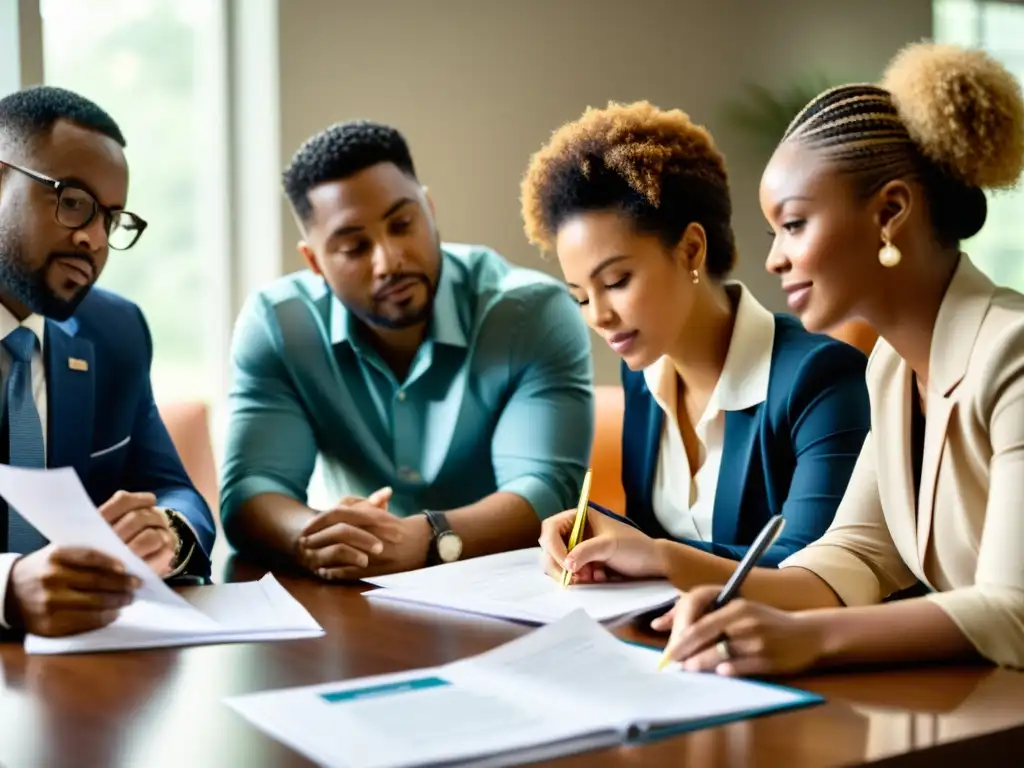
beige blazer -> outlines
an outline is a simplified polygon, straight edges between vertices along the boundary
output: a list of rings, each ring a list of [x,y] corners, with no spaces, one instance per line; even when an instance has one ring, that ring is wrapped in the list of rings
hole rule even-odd
[[[873,604],[919,579],[936,591],[927,597],[943,608],[983,656],[1001,665],[1024,667],[1024,295],[996,286],[963,255],[941,305],[931,343],[919,509],[915,513],[910,444],[912,370],[883,339],[877,343],[867,369],[872,426],[833,523],[821,539],[784,561],[779,567],[799,566],[815,572],[832,587],[847,606]]]

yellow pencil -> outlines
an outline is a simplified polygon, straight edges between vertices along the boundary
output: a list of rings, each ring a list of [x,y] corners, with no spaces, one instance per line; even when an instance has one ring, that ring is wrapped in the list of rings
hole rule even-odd
[[[567,553],[579,544],[583,537],[586,521],[589,499],[589,492],[591,481],[592,470],[588,469],[585,475],[579,500],[573,528],[567,546]],[[562,586],[567,587],[571,579],[572,573],[564,568],[562,578]]]

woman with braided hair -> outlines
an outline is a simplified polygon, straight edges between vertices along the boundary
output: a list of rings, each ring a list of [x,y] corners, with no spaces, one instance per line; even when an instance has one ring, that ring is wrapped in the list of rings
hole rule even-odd
[[[687,668],[736,675],[786,673],[817,667],[863,663],[899,663],[982,658],[1011,668],[1024,666],[1024,295],[992,284],[959,249],[959,241],[977,233],[985,222],[985,190],[1012,186],[1024,167],[1024,103],[1019,82],[985,53],[932,44],[916,44],[902,50],[889,66],[880,86],[852,85],[831,89],[814,99],[792,123],[762,177],[761,205],[774,235],[767,268],[779,276],[792,309],[809,330],[824,330],[851,318],[864,318],[881,334],[866,373],[871,400],[871,429],[831,528],[820,539],[772,569],[755,569],[743,585],[742,599],[704,615],[718,588],[707,585],[691,590],[676,606],[668,653]],[[919,581],[928,593],[912,599],[885,600]],[[678,554],[666,544],[659,557],[672,580]],[[629,551],[615,546],[609,566]]]

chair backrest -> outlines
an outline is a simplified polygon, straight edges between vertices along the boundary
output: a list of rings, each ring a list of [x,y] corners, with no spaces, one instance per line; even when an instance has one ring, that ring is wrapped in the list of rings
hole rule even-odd
[[[861,350],[866,355],[870,355],[878,338],[877,332],[866,322],[858,320],[851,320],[837,327],[829,333],[832,337],[845,342]]]
[[[198,401],[160,402],[158,409],[187,473],[217,519],[219,506],[219,487],[210,431],[209,409],[205,403]]]
[[[595,387],[595,434],[590,466],[593,471],[591,484],[590,499],[619,513],[625,514],[625,496],[621,481],[622,461],[621,450],[624,403],[623,389],[619,386],[601,385]]]

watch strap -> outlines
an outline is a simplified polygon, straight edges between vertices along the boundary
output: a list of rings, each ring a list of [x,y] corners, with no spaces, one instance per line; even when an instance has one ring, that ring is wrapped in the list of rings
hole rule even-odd
[[[427,557],[427,566],[442,564],[438,543],[439,539],[446,533],[451,532],[451,528],[444,513],[434,510],[424,510],[424,513],[427,518],[432,530],[432,535]]]
[[[427,517],[433,532],[435,540],[445,533],[450,532],[451,528],[448,522],[447,517],[443,512],[432,510],[424,510],[424,513]]]

